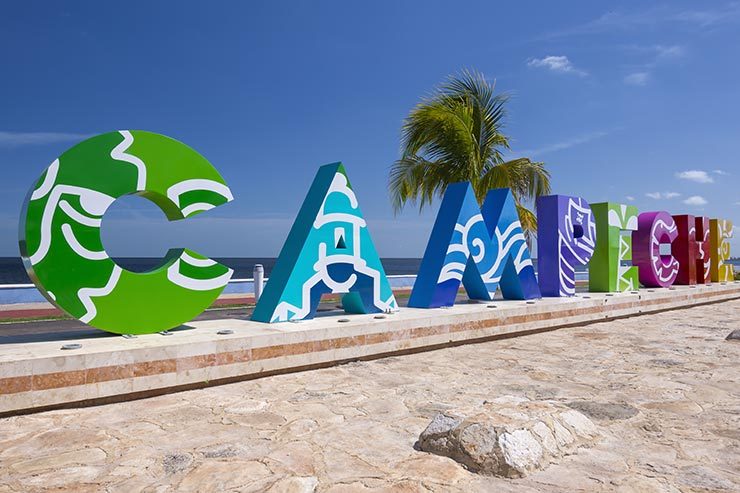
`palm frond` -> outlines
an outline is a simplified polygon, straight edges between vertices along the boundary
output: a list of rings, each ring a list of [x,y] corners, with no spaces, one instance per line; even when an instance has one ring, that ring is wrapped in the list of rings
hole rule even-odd
[[[391,168],[389,179],[389,185],[393,208],[396,213],[400,211],[406,203],[418,204],[420,210],[427,205],[431,205],[435,196],[441,196],[449,183],[443,178],[448,169],[440,163],[430,161],[418,156],[407,156],[396,161]]]
[[[498,164],[491,164],[480,180],[476,189],[476,195],[481,201],[485,196],[488,190],[495,188],[511,188],[513,194],[518,201],[532,201],[542,195],[550,194],[550,174],[545,168],[544,163],[534,162],[527,158],[519,158]]]
[[[529,240],[532,236],[536,236],[537,228],[537,220],[535,212],[523,205],[517,203],[517,210],[522,227],[522,229]]]
[[[421,210],[443,194],[449,184],[462,181],[472,182],[478,200],[482,201],[487,191],[493,188],[511,188],[518,206],[523,208],[522,213],[527,215],[527,228],[536,225],[536,216],[522,205],[550,192],[550,176],[543,163],[533,162],[527,157],[504,161],[503,153],[510,150],[508,137],[503,133],[507,112],[508,95],[495,92],[495,82],[490,84],[480,72],[466,70],[451,77],[431,94],[414,107],[402,125],[401,158],[392,164],[389,175],[389,190],[394,210],[398,213],[406,203],[416,203]]]

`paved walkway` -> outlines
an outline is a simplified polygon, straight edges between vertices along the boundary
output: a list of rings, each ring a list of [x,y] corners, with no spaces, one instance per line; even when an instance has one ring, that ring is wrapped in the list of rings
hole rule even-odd
[[[55,411],[0,420],[0,492],[49,490],[88,491],[244,491],[322,492],[419,491],[499,492],[648,491],[740,491],[740,341],[724,341],[725,336],[740,325],[740,300],[707,306],[565,329],[547,333],[274,377],[142,400],[83,409]],[[524,479],[512,480],[477,476],[451,460],[414,450],[415,440],[437,411],[504,396],[583,403],[605,435],[599,443]]]

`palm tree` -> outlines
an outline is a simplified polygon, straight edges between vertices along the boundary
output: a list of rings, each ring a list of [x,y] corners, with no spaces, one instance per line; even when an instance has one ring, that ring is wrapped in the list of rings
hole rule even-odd
[[[396,213],[407,203],[418,203],[420,211],[436,197],[441,197],[449,184],[462,181],[471,181],[478,203],[482,203],[488,190],[495,188],[511,188],[523,228],[527,235],[536,234],[536,214],[525,204],[531,204],[537,196],[550,194],[550,175],[541,162],[534,162],[524,157],[506,161],[501,153],[510,150],[509,139],[502,131],[506,115],[505,106],[510,98],[504,94],[494,94],[495,84],[490,84],[480,73],[464,71],[458,76],[453,76],[430,96],[419,103],[405,120],[402,129],[402,156],[390,167],[389,186],[393,206]]]

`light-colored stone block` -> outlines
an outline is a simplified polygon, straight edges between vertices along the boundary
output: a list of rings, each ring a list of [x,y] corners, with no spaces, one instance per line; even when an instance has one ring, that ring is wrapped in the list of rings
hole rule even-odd
[[[608,296],[596,293],[567,298],[547,298],[533,302],[496,300],[496,308],[487,308],[488,303],[461,304],[445,309],[405,309],[380,319],[372,315],[331,315],[294,323],[263,324],[246,320],[226,319],[191,322],[186,330],[177,330],[168,336],[153,334],[130,339],[111,337],[0,345],[0,384],[3,392],[0,412],[9,413],[30,407],[41,407],[139,392],[154,391],[161,392],[182,385],[207,385],[220,379],[258,376],[266,372],[283,371],[456,343],[559,327],[699,304],[740,298],[740,282],[668,289],[641,290],[638,294],[618,293]],[[570,443],[572,433],[589,433],[576,422],[554,427],[552,433],[556,444]],[[83,348],[62,352],[59,347],[68,342],[81,343]],[[233,330],[233,335],[216,335],[217,331],[226,328]],[[339,318],[350,320],[339,324]]]

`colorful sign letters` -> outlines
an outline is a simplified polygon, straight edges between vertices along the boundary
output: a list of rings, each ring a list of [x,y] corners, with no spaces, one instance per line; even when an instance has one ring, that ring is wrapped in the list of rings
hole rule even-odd
[[[734,266],[725,262],[730,258],[730,245],[728,240],[733,236],[734,229],[732,221],[719,219],[710,219],[710,240],[712,245],[710,266],[711,278],[712,282],[728,282],[734,280]]]
[[[342,305],[348,313],[364,313],[396,311],[397,304],[363,217],[356,197],[341,163],[334,163],[320,168],[296,219],[253,314],[252,319],[263,322],[276,322],[313,318],[323,293],[343,294]]]
[[[675,283],[682,285],[690,285],[701,284],[710,282],[710,233],[708,217],[695,217],[691,215],[673,215],[678,231],[678,236],[672,244],[672,254],[677,260],[679,268]]]
[[[533,266],[511,192],[507,189],[490,190],[480,210],[469,182],[451,184],[445,192],[409,301],[408,307],[431,308],[453,305],[462,281],[470,299],[491,300],[500,286],[504,297],[510,299],[528,299],[540,297]]]
[[[231,192],[215,168],[196,151],[177,141],[161,135],[140,131],[123,131],[103,134],[84,141],[68,150],[49,166],[28,195],[21,215],[20,244],[21,255],[30,277],[48,300],[69,314],[94,327],[120,334],[150,333],[170,329],[190,320],[213,303],[231,278],[231,269],[187,249],[170,250],[163,264],[155,270],[144,273],[133,273],[119,267],[103,249],[100,236],[101,218],[117,197],[136,193],[155,202],[171,220],[188,218],[233,199]]]
[[[118,334],[140,334],[168,330],[192,319],[213,303],[230,280],[233,270],[187,249],[171,249],[159,267],[146,273],[133,273],[119,267],[104,250],[100,236],[101,219],[115,199],[133,193],[156,202],[170,220],[185,219],[233,200],[232,193],[216,169],[196,151],[173,139],[146,131],[121,131],[98,135],[70,148],[48,167],[27,196],[20,219],[19,241],[22,258],[32,280],[47,299],[67,313],[92,326]],[[461,284],[471,299],[492,300],[499,287],[504,299],[574,296],[576,267],[588,265],[590,291],[615,292],[638,289],[639,284],[650,287],[733,281],[733,266],[728,263],[733,226],[730,221],[656,211],[639,214],[636,207],[606,202],[590,205],[583,198],[558,195],[537,198],[538,277],[510,189],[489,190],[480,208],[469,182],[447,186],[408,304],[412,307],[429,308],[453,306]],[[399,308],[343,165],[336,163],[320,167],[251,318],[266,323],[312,319],[323,294],[340,294],[346,313],[394,312]],[[671,254],[661,250],[661,245],[672,244]]]
[[[590,204],[596,225],[596,234],[597,240],[593,255],[589,263],[589,290],[595,292],[618,292],[635,290],[639,287],[638,269],[625,263],[632,260],[632,250],[631,231],[637,230],[637,223],[638,211],[637,207],[607,202]]]
[[[671,244],[678,236],[678,229],[672,216],[665,211],[641,213],[638,217],[638,229],[632,233],[633,251],[633,262],[638,268],[640,283],[647,287],[670,287],[674,282],[678,274],[679,266],[677,259],[672,254],[660,254],[660,244]]]
[[[696,224],[695,236],[697,249],[695,257],[697,281],[698,284],[706,284],[711,283],[711,259],[712,245],[710,231],[710,217],[695,217],[695,226]]]
[[[538,276],[540,288],[543,296],[575,296],[575,265],[586,265],[593,255],[596,242],[596,225],[589,204],[583,198],[558,195],[538,197],[537,202],[538,234],[537,238],[538,250]]]

